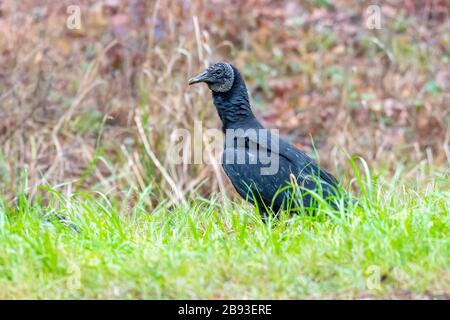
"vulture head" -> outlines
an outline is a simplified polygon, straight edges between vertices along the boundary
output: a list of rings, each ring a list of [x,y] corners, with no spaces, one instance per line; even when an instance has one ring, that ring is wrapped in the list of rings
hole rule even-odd
[[[210,66],[202,73],[190,79],[188,83],[191,85],[197,83],[204,82],[208,85],[209,89],[215,92],[227,92],[232,88],[234,80],[234,72],[233,68],[230,64],[222,62],[214,64]]]

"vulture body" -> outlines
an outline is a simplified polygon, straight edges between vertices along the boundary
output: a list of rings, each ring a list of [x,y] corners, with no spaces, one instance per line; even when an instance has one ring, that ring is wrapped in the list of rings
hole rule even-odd
[[[323,199],[335,208],[341,194],[337,180],[329,173],[304,153],[262,126],[255,117],[251,109],[246,85],[239,71],[230,64],[221,62],[210,66],[206,71],[191,79],[188,84],[205,82],[211,90],[213,101],[223,125],[223,131],[225,135],[225,143],[222,161],[223,169],[240,196],[258,206],[261,215],[265,220],[270,212],[278,213],[280,209],[289,209],[295,212],[314,211],[317,206],[318,197]]]

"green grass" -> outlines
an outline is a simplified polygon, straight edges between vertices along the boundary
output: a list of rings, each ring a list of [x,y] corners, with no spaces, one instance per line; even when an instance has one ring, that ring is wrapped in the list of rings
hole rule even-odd
[[[32,202],[20,195],[13,205],[0,200],[0,299],[49,298],[65,299],[76,298],[250,298],[448,298],[450,293],[450,179],[441,176],[420,185],[407,184],[394,177],[387,182],[380,178],[365,184],[360,200],[360,206],[353,206],[346,214],[334,212],[322,207],[316,216],[283,216],[277,224],[263,224],[252,207],[241,202],[224,204],[218,201],[198,198],[190,200],[187,206],[168,208],[162,203],[154,212],[148,212],[142,200],[125,208],[120,202],[100,194],[76,194],[66,198],[52,189],[45,189],[41,198]],[[67,216],[71,222],[64,224],[55,218],[55,214]]]

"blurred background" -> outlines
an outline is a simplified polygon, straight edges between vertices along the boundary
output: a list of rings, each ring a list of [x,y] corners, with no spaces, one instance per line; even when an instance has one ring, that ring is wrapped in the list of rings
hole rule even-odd
[[[35,197],[41,185],[50,185],[64,192],[83,191],[100,191],[110,196],[132,198],[144,190],[148,193],[148,206],[154,206],[163,198],[172,199],[170,183],[175,183],[186,198],[193,193],[210,196],[229,187],[218,166],[206,165],[171,165],[166,155],[173,130],[179,128],[193,129],[195,121],[201,121],[204,128],[221,128],[207,86],[189,87],[186,81],[210,63],[222,60],[235,64],[245,76],[256,115],[268,128],[279,128],[282,135],[311,154],[316,147],[323,165],[339,176],[346,176],[349,166],[347,153],[363,156],[373,171],[394,174],[399,167],[405,168],[405,175],[427,167],[447,171],[450,166],[450,66],[450,2],[446,0],[362,1],[321,0],[299,1],[234,0],[220,1],[186,0],[170,1],[118,0],[86,1],[0,0],[0,191],[10,200],[20,191]],[[368,28],[368,5],[379,5],[381,17],[379,28]],[[77,12],[81,26],[75,28]]]

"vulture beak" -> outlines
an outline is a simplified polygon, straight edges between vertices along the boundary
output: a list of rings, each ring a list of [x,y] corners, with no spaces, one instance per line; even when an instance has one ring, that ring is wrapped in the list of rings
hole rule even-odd
[[[205,71],[204,72],[190,79],[188,83],[190,85],[202,82],[207,82],[208,80],[208,73],[209,72]]]

